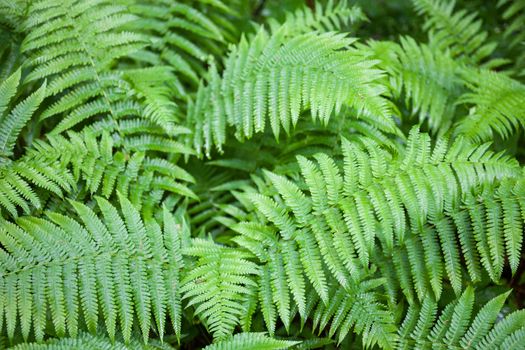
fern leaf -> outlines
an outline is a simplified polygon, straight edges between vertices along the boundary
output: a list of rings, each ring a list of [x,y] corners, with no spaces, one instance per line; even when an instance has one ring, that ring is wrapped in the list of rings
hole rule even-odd
[[[505,139],[510,137],[518,128],[525,128],[525,116],[522,106],[522,102],[525,98],[525,85],[502,74],[486,70],[481,70],[477,72],[468,71],[467,80],[473,92],[467,93],[460,98],[460,102],[474,106],[472,113],[459,122],[455,133],[463,135],[476,141],[485,141],[493,139],[494,135],[497,134]]]
[[[184,299],[189,299],[188,306],[195,305],[197,315],[204,321],[216,340],[224,340],[232,333],[240,318],[243,311],[240,301],[244,295],[254,292],[248,287],[257,285],[251,277],[260,273],[257,265],[246,259],[250,256],[236,249],[226,247],[201,239],[194,239],[191,247],[187,248],[183,254],[198,257],[197,266],[186,274],[182,282],[181,291]]]
[[[273,133],[277,138],[282,128],[288,134],[291,127],[296,125],[300,112],[309,108],[314,120],[318,119],[326,125],[333,112],[339,111],[342,105],[348,105],[356,109],[358,115],[373,118],[381,129],[394,132],[395,127],[391,118],[392,113],[390,103],[382,96],[387,91],[376,81],[382,77],[382,72],[374,67],[376,62],[362,57],[351,45],[353,41],[339,34],[329,33],[314,35],[310,33],[292,36],[288,27],[284,25],[281,29],[271,35],[262,30],[248,43],[246,39],[242,39],[239,45],[228,56],[223,74],[219,76],[212,64],[208,85],[201,85],[196,99],[189,112],[191,123],[195,126],[194,145],[200,154],[203,148],[208,156],[214,144],[220,152],[225,141],[227,126],[234,126],[236,138],[240,140],[250,138],[256,133],[264,131],[268,120]]]
[[[158,309],[166,309],[168,303],[174,302],[173,297],[156,289],[154,296],[161,299],[153,301],[151,290],[159,276],[152,273],[160,273],[163,279],[177,283],[176,275],[167,276],[175,265],[179,269],[182,262],[166,252],[167,248],[177,249],[169,235],[164,236],[155,224],[144,225],[137,211],[126,198],[120,197],[122,215],[106,200],[98,198],[99,207],[105,220],[100,219],[89,207],[77,202],[71,202],[81,220],[81,223],[58,213],[48,213],[49,220],[32,217],[19,218],[17,225],[3,221],[1,225],[2,245],[2,283],[9,287],[2,290],[2,298],[7,301],[0,313],[5,313],[8,332],[11,337],[10,329],[20,322],[26,330],[31,319],[36,341],[42,341],[47,311],[50,310],[55,330],[60,335],[66,332],[75,337],[77,333],[80,310],[90,331],[95,333],[99,319],[104,319],[109,337],[114,340],[117,319],[126,342],[130,340],[133,315],[137,317],[145,341],[147,341],[152,320],[151,307],[153,303],[154,317],[162,317],[162,320],[156,319],[157,324],[164,322],[164,314]],[[12,288],[26,287],[33,300],[34,308],[25,307],[26,300],[17,299],[17,291],[8,286],[14,281],[21,281]],[[162,254],[152,254],[150,250],[151,240],[161,245],[155,247],[161,250]],[[33,277],[27,281],[27,272]],[[172,229],[165,228],[165,233]],[[165,226],[171,223],[168,219]]]
[[[223,340],[203,348],[206,350],[257,350],[261,349],[268,350],[272,350],[287,349],[302,342],[298,341],[281,340],[268,337],[263,333],[247,333],[242,333],[234,335],[229,339]]]

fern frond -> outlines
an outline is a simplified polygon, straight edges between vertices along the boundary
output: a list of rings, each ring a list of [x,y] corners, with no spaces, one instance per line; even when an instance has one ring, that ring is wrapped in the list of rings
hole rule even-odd
[[[253,292],[252,286],[256,285],[252,277],[259,274],[259,269],[256,264],[246,259],[251,256],[237,249],[221,246],[212,242],[197,238],[192,240],[192,245],[184,250],[184,254],[198,258],[195,267],[188,271],[182,282],[181,293],[183,293],[183,299],[189,299],[188,306],[195,305],[195,312],[203,321],[216,340],[223,340],[233,333],[234,328],[245,311],[240,301],[247,295]]]
[[[89,350],[168,350],[173,348],[166,344],[162,344],[157,342],[152,342],[155,344],[145,344],[133,338],[126,342],[112,340],[102,335],[95,335],[83,332],[78,337],[72,338],[59,338],[46,340],[44,343],[24,343],[8,348],[10,350],[62,350],[66,349]]]
[[[9,110],[6,109],[12,104],[12,100],[17,92],[17,88],[19,84],[21,73],[19,69],[3,82],[0,86],[0,156],[8,157],[12,155],[14,146],[22,129],[42,102],[46,87],[44,83],[38,90]]]
[[[146,343],[153,321],[160,335],[164,332],[166,313],[170,314],[174,330],[180,330],[180,316],[173,312],[180,312],[180,295],[177,290],[179,284],[177,271],[182,265],[180,254],[180,240],[175,227],[170,227],[173,221],[165,213],[164,232],[154,221],[142,222],[138,212],[125,197],[120,196],[122,215],[106,199],[96,198],[102,215],[100,219],[89,207],[77,202],[70,202],[81,220],[77,221],[57,213],[47,213],[48,219],[33,217],[22,217],[15,224],[4,221],[0,222],[1,248],[0,298],[4,301],[1,306],[0,314],[4,314],[8,338],[13,338],[15,328],[20,327],[23,338],[27,339],[31,331],[37,341],[42,341],[47,318],[49,313],[56,335],[63,336],[67,333],[73,337],[78,334],[80,314],[91,333],[96,331],[98,320],[103,319],[110,339],[114,339],[118,322],[125,341],[130,341],[132,327],[136,319]]]
[[[487,42],[488,33],[482,29],[482,22],[478,17],[477,12],[462,10],[455,10],[456,4],[456,0],[412,0],[415,8],[418,13],[426,18],[425,29],[429,31],[430,44],[443,51],[450,51],[451,55],[467,63],[478,64],[490,56],[497,46],[495,42]]]
[[[459,76],[460,67],[448,54],[437,51],[424,44],[418,44],[412,37],[401,37],[399,45],[387,42],[372,42],[369,47],[377,54],[387,48],[387,52],[381,53],[379,59],[383,59],[381,67],[389,72],[391,85],[396,97],[404,96],[405,104],[411,108],[411,113],[419,116],[420,123],[428,119],[429,128],[434,132],[445,133],[452,123],[456,107],[455,103],[462,91],[462,82]],[[387,57],[391,54],[395,57]]]
[[[202,350],[271,350],[287,349],[302,342],[298,341],[281,340],[268,337],[265,333],[247,333],[242,333],[234,335],[229,339],[223,340],[208,346]]]
[[[152,191],[159,193],[161,199],[165,193],[196,198],[195,194],[188,188],[188,184],[195,181],[189,173],[172,162],[161,158],[146,156],[142,149],[137,152],[120,151],[118,145],[107,132],[103,132],[100,138],[94,133],[87,129],[81,133],[68,132],[67,136],[48,136],[47,141],[37,140],[24,158],[28,162],[35,161],[46,164],[59,164],[61,169],[72,174],[77,185],[85,183],[86,188],[76,195],[78,199],[86,194],[92,195],[98,194],[108,199],[117,192],[129,198],[136,207],[142,208]],[[150,208],[144,208],[146,212]]]
[[[20,159],[15,161],[7,160],[3,160],[0,164],[0,191],[2,194],[0,197],[0,208],[4,209],[13,217],[17,217],[19,213],[17,208],[21,208],[25,214],[31,213],[31,208],[42,209],[43,205],[42,200],[44,196],[44,192],[52,193],[60,198],[67,192],[71,190],[75,183],[73,178],[67,170],[62,169],[55,163],[49,163],[38,160],[34,160],[28,161],[24,159]]]
[[[187,0],[174,2],[166,0],[157,1],[145,0],[135,0],[129,1],[131,12],[138,16],[138,20],[130,24],[130,29],[136,32],[144,33],[153,39],[153,45],[131,55],[137,60],[146,64],[163,65],[169,65],[177,75],[167,83],[176,98],[184,97],[198,86],[199,78],[205,71],[206,61],[210,55],[221,56],[227,48],[226,42],[237,42],[239,28],[233,25],[240,20],[240,13],[236,2]]]
[[[423,299],[431,289],[426,287],[427,280],[437,298],[441,294],[442,278],[446,274],[458,294],[461,290],[462,272],[459,258],[463,254],[471,268],[469,272],[473,280],[480,278],[477,266],[481,263],[493,279],[497,280],[502,272],[505,241],[514,268],[521,250],[521,240],[517,233],[524,224],[517,214],[522,189],[519,166],[512,159],[488,151],[488,145],[474,147],[460,138],[449,147],[446,139],[441,139],[432,151],[428,135],[412,131],[405,150],[399,155],[391,154],[364,137],[360,143],[343,142],[343,174],[334,159],[322,154],[316,155],[316,162],[298,156],[299,165],[305,186],[301,187],[285,177],[270,173],[266,174],[273,190],[266,195],[247,193],[254,205],[248,210],[257,212],[259,217],[250,219],[272,227],[270,232],[277,232],[285,240],[293,239],[300,245],[299,255],[310,281],[323,300],[326,300],[326,269],[343,287],[360,278],[360,266],[368,266],[379,242],[382,252],[395,259],[405,257],[406,261],[395,263],[394,273],[405,277],[398,279],[407,281],[402,288],[409,298],[413,280],[416,285],[417,298]],[[501,206],[491,206],[495,216],[485,216],[470,202],[490,184],[495,184],[490,192],[484,194],[487,206],[492,199],[500,204],[499,191],[507,195],[505,212]],[[469,206],[475,215],[482,215],[481,220],[490,223],[477,228],[462,207],[463,203]],[[235,230],[242,234],[258,232],[262,228],[245,230],[248,223],[241,223]],[[461,250],[457,244],[456,227],[462,244]],[[236,239],[238,243],[250,250],[250,246]],[[476,250],[490,258],[478,257]],[[500,191],[497,183],[500,178],[503,182]],[[503,224],[508,228],[499,231]]]
[[[339,111],[344,104],[355,108],[358,117],[362,115],[373,119],[381,130],[395,132],[396,128],[391,117],[393,112],[389,101],[382,96],[386,92],[384,87],[376,82],[384,75],[375,66],[377,61],[369,60],[352,47],[353,40],[339,34],[330,33],[294,35],[286,24],[271,36],[262,29],[249,43],[244,37],[227,58],[222,76],[220,76],[214,63],[211,67],[207,85],[201,85],[196,98],[189,111],[189,119],[194,128],[193,143],[200,155],[203,151],[209,156],[214,144],[220,152],[226,140],[227,127],[234,127],[236,139],[243,140],[265,130],[268,119],[272,131],[277,138],[282,128],[287,134],[296,125],[300,115],[304,110],[309,109],[313,118],[326,124],[333,113]]]
[[[468,84],[472,91],[462,96],[459,101],[466,104],[474,106],[474,110],[466,117],[458,123],[456,132],[476,141],[483,141],[492,140],[495,133],[505,139],[510,137],[519,128],[525,128],[525,111],[523,108],[523,102],[525,99],[525,85],[503,74],[487,70],[472,71],[470,70],[464,73]]]
[[[493,349],[498,348],[505,349],[519,338],[525,335],[523,327],[525,320],[525,313],[521,310],[513,312],[501,319],[500,313],[509,294],[505,293],[494,298],[485,304],[473,318],[473,310],[475,298],[473,287],[468,287],[458,299],[447,305],[438,317],[437,312],[437,303],[429,298],[425,299],[420,309],[414,305],[410,306],[404,321],[398,333],[400,339],[395,349],[425,349],[430,347],[472,349]]]
[[[169,133],[174,116],[165,124],[166,118],[158,120],[158,113],[152,112],[148,109],[157,110],[156,105],[149,103],[140,105],[127,102],[129,91],[140,98],[144,91],[144,84],[138,91],[134,91],[131,83],[125,79],[124,72],[113,67],[119,58],[139,49],[145,44],[144,37],[138,34],[121,30],[124,26],[137,18],[128,13],[125,6],[114,5],[113,2],[93,0],[78,2],[70,0],[66,1],[47,1],[41,0],[30,4],[24,27],[27,34],[22,45],[22,51],[29,57],[24,66],[33,68],[26,78],[26,83],[45,78],[49,81],[45,96],[53,101],[41,114],[41,120],[57,116],[63,116],[51,133],[58,134],[94,117],[118,119],[128,116],[150,118]],[[133,74],[145,73],[138,71]]]
[[[346,0],[340,1],[329,0],[325,5],[319,2],[315,3],[314,9],[307,6],[300,7],[294,12],[287,12],[285,20],[283,22],[298,33],[304,33],[310,31],[318,31],[322,32],[333,31],[346,31],[347,28],[366,20],[367,18],[360,6],[354,5],[350,6],[350,2]],[[278,31],[282,23],[278,21],[274,18],[270,18],[267,22],[272,32]]]

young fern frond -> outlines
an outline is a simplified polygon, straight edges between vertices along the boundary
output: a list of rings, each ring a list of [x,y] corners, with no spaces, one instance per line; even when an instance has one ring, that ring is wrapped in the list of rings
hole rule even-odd
[[[456,4],[455,0],[412,0],[415,8],[418,13],[426,18],[425,29],[429,31],[430,45],[444,51],[449,51],[452,56],[458,58],[466,63],[473,64],[478,64],[482,62],[492,54],[498,44],[494,42],[487,42],[488,33],[482,29],[482,21],[478,19],[477,13],[464,10],[455,11]]]
[[[276,350],[287,349],[301,343],[300,341],[295,341],[275,339],[267,336],[265,333],[253,333],[248,332],[237,334],[228,339],[217,342],[204,348],[203,350],[260,350],[258,349],[267,350]]]
[[[239,320],[245,311],[241,302],[244,297],[253,293],[252,287],[256,285],[252,277],[259,274],[259,267],[248,259],[251,255],[240,250],[219,245],[213,242],[200,239],[194,239],[191,246],[184,250],[184,254],[198,258],[195,267],[188,271],[182,283],[181,291],[184,299],[189,299],[188,306],[195,305],[195,312],[204,323],[212,334],[215,340],[224,340],[233,333],[234,328],[239,324]]]
[[[275,137],[279,136],[282,127],[287,134],[296,125],[302,111],[309,109],[313,119],[326,124],[333,113],[339,111],[343,105],[355,108],[358,117],[362,115],[374,120],[378,128],[394,133],[396,128],[392,118],[392,105],[383,95],[387,90],[377,82],[384,74],[374,66],[377,62],[369,59],[350,45],[355,41],[341,34],[329,33],[309,33],[297,35],[286,24],[271,35],[261,29],[249,44],[244,37],[226,59],[224,72],[219,76],[216,65],[212,63],[207,84],[200,86],[196,99],[190,106],[188,119],[194,130],[193,143],[199,154],[205,152],[208,157],[214,145],[222,152],[229,127],[233,127],[236,139],[243,140],[264,131],[268,120]]]
[[[503,74],[487,70],[483,70],[475,71],[469,70],[464,73],[466,81],[472,91],[465,94],[459,99],[459,102],[474,106],[472,113],[459,122],[456,129],[456,133],[477,141],[485,141],[492,140],[495,133],[505,139],[510,137],[520,128],[525,129],[525,112],[523,108],[523,101],[525,101],[525,85]]]
[[[448,304],[438,316],[437,303],[430,298],[425,299],[420,308],[415,305],[410,306],[405,318],[398,332],[399,340],[396,349],[401,350],[416,350],[432,348],[455,349],[475,349],[479,350],[500,349],[517,349],[522,347],[525,336],[525,314],[524,310],[519,310],[502,317],[501,312],[509,293],[502,294],[490,300],[474,315],[473,311],[475,298],[475,293],[472,287],[468,287],[458,299]]]
[[[23,217],[17,220],[17,225],[3,220],[0,225],[0,302],[0,313],[3,317],[8,337],[12,339],[18,327],[24,339],[28,339],[30,332],[38,342],[42,341],[49,314],[55,332],[60,338],[67,334],[74,338],[78,335],[81,314],[89,331],[95,333],[99,319],[103,319],[110,339],[115,339],[117,323],[125,341],[130,341],[132,327],[136,320],[146,343],[153,323],[159,334],[164,334],[166,326],[166,317],[169,313],[175,332],[180,331],[181,304],[179,290],[179,270],[182,266],[180,239],[173,219],[168,212],[164,212],[164,232],[155,221],[142,222],[138,212],[125,197],[120,196],[122,215],[106,199],[96,198],[102,215],[100,218],[87,206],[78,202],[70,202],[80,218],[79,222],[59,213],[47,213],[48,219],[33,217]]]

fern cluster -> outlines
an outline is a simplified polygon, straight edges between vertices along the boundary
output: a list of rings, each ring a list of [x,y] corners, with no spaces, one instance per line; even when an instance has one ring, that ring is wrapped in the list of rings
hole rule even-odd
[[[0,0],[0,301],[0,349],[361,349],[525,349],[525,252],[525,1],[519,0],[482,1],[444,0],[369,1],[147,0]]]

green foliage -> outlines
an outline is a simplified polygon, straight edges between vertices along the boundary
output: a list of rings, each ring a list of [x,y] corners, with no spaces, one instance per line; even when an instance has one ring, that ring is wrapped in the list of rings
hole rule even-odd
[[[286,349],[301,342],[293,341],[288,341],[273,339],[268,337],[263,333],[242,333],[234,336],[230,339],[218,342],[205,348],[207,350],[257,350],[261,349],[268,350],[273,350]]]
[[[374,68],[375,61],[369,60],[351,46],[354,40],[347,38],[343,35],[331,33],[322,34],[308,33],[298,35],[286,24],[271,34],[261,29],[249,42],[243,38],[238,46],[229,54],[221,77],[213,63],[209,73],[208,84],[200,87],[194,104],[190,105],[189,118],[195,130],[193,143],[199,154],[203,148],[208,157],[214,144],[220,152],[226,140],[227,126],[235,127],[235,137],[240,140],[251,138],[254,133],[264,132],[268,118],[271,129],[277,138],[282,127],[287,134],[297,123],[300,115],[305,109],[310,110],[311,117],[327,124],[333,112],[337,113],[343,104],[353,107],[358,116],[373,119],[377,126],[386,131],[393,131],[395,126],[391,118],[392,112],[390,103],[382,96],[387,91],[377,82],[382,76],[382,72]]]
[[[525,99],[524,0],[424,0],[376,2],[365,1],[163,0],[0,0],[0,297],[0,349],[435,349],[522,349],[525,342],[525,266],[523,244],[525,228]]]
[[[180,299],[178,270],[182,264],[180,241],[172,217],[165,211],[164,231],[153,221],[143,222],[138,212],[126,198],[120,197],[122,215],[107,200],[96,198],[103,218],[98,217],[91,208],[78,202],[70,202],[79,217],[79,221],[57,213],[47,213],[47,219],[32,217],[21,217],[16,224],[3,221],[1,235],[2,272],[0,283],[0,314],[4,315],[8,338],[13,338],[15,330],[19,326],[23,338],[27,340],[32,327],[35,340],[42,341],[45,332],[47,313],[52,315],[54,330],[58,336],[70,335],[75,338],[78,333],[80,313],[88,329],[92,332],[96,331],[98,320],[103,319],[110,339],[114,339],[117,326],[117,321],[125,341],[129,341],[133,324],[137,320],[145,341],[148,337],[150,326],[154,323],[159,334],[164,334],[166,314],[169,314],[175,330],[180,330]]]

